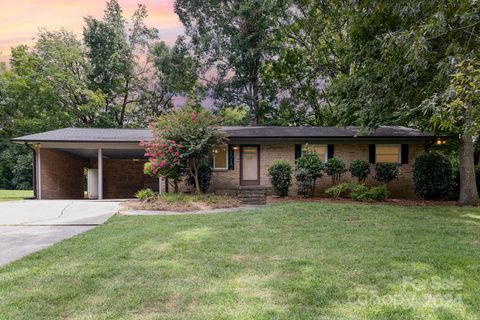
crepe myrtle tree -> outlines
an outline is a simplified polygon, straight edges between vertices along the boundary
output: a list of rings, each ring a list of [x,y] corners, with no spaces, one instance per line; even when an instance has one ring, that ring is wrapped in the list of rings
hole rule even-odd
[[[173,140],[169,140],[160,142],[155,138],[152,142],[141,142],[141,145],[147,149],[145,155],[150,159],[144,166],[144,173],[153,177],[163,176],[172,180],[174,185],[174,192],[178,193],[178,183],[186,171],[187,159],[187,150],[183,145]]]
[[[188,174],[194,178],[196,192],[201,193],[199,177],[201,163],[208,155],[208,149],[214,149],[226,142],[226,138],[219,130],[220,119],[206,109],[196,106],[191,106],[187,106],[160,116],[158,119],[150,124],[150,130],[153,132],[156,149],[160,145],[160,153],[156,154],[152,154],[154,159],[148,162],[153,163],[161,170],[166,166],[166,172],[170,169],[178,171],[179,176]],[[167,152],[163,152],[165,147],[167,147]]]

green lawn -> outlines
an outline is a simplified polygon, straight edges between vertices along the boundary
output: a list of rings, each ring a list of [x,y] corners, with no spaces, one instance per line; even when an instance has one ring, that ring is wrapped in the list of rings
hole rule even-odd
[[[32,197],[33,197],[33,191],[31,190],[1,190],[0,188],[0,201],[20,200],[25,198]]]
[[[297,202],[271,205],[265,209],[213,215],[193,215],[162,217],[117,216],[91,231],[58,244],[0,269],[0,313],[2,319],[130,319],[405,319],[478,319],[480,312],[480,209],[437,207],[422,208],[379,205],[353,205]]]

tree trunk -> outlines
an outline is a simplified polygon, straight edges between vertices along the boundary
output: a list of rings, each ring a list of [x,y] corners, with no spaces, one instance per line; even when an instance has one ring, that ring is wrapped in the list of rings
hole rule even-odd
[[[474,154],[473,137],[469,134],[463,134],[461,137],[459,147],[459,161],[460,183],[460,194],[458,204],[461,205],[478,205],[480,200],[478,194],[475,175]]]

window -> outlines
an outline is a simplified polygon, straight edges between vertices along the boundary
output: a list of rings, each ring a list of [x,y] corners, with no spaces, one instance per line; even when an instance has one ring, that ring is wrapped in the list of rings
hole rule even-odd
[[[228,169],[228,149],[227,145],[222,145],[224,146],[220,146],[213,150],[213,168],[216,169]]]
[[[401,153],[401,149],[400,145],[376,145],[376,162],[379,162],[400,163],[401,159],[400,157]]]
[[[322,161],[326,162],[328,157],[327,149],[328,151],[327,145],[319,144],[308,144],[307,148],[315,152],[319,157]],[[301,146],[304,147],[305,147],[305,145]]]

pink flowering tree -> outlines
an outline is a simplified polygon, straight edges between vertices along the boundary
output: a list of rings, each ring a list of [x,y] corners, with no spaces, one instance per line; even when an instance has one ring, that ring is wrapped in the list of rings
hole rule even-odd
[[[181,109],[173,111],[161,116],[155,121],[149,124],[154,136],[154,141],[144,144],[149,161],[145,166],[146,173],[159,174],[169,177],[178,182],[184,175],[189,174],[194,177],[196,192],[201,192],[199,181],[199,170],[202,163],[207,158],[209,149],[214,149],[226,141],[224,136],[219,130],[220,119],[205,109],[187,106]]]
[[[144,173],[154,177],[163,176],[172,180],[174,185],[174,191],[178,193],[178,184],[184,174],[186,166],[186,159],[185,148],[180,144],[175,141],[168,141],[160,142],[155,140],[150,142],[141,142],[141,145],[145,147],[146,151],[145,155],[150,159],[144,166]]]

